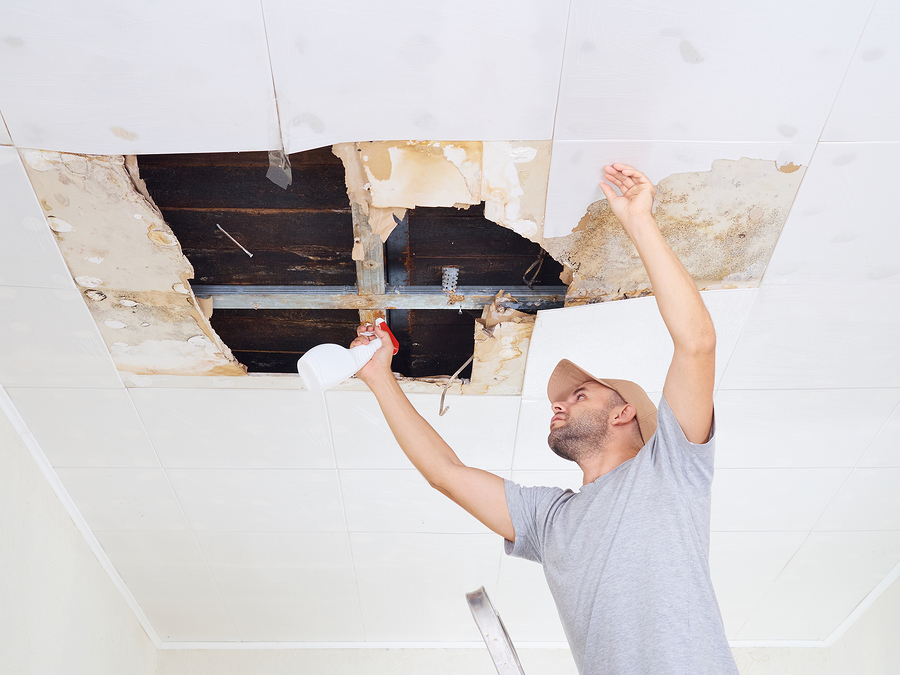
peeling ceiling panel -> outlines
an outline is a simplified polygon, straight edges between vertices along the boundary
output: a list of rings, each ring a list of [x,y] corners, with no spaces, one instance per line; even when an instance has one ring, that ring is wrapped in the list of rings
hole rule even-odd
[[[648,391],[661,392],[672,354],[672,346],[657,307],[655,298],[649,297],[540,312],[532,335],[522,396],[546,400],[546,386],[553,369],[562,358],[570,359],[596,376],[633,380]],[[716,326],[717,334],[716,382],[720,380],[757,293],[756,289],[724,291],[709,291],[701,294]],[[601,326],[600,331],[585,326]]]
[[[3,245],[0,249],[0,285],[39,287],[63,289],[74,289],[74,284],[45,218],[46,212],[36,197],[17,151],[11,147],[0,147],[0,203],[4,204],[0,219],[3,235]],[[49,198],[54,201],[56,195]]]
[[[510,0],[488,5],[431,4],[402,0],[373,4],[358,0],[337,4],[321,0],[299,3],[288,0],[264,0],[264,6],[283,133],[288,153],[335,143],[371,139],[442,138],[460,140],[551,139],[566,29],[568,0],[524,4]]]
[[[783,4],[777,0],[765,0],[752,6],[721,3],[715,0],[681,1],[660,6],[598,3],[591,0],[573,0],[554,138],[565,140],[604,139],[719,141],[817,141],[873,2],[839,1],[829,3],[827,13],[812,3]]]
[[[900,52],[897,48],[897,36],[900,32],[900,4],[891,1],[877,0],[871,13],[830,114],[822,136],[822,141],[900,141],[900,122],[896,113],[900,108],[900,88],[887,83],[900,83]]]
[[[776,166],[786,171],[808,166],[816,144],[766,143],[703,143],[572,141],[554,141],[548,188],[544,232],[544,238],[567,236],[575,230],[591,204],[604,199],[599,183],[603,175],[603,167],[613,162],[625,163],[637,167],[656,184],[674,174],[710,172],[716,160],[736,161],[743,158],[771,161]]]
[[[892,195],[896,190],[896,168],[900,160],[900,143],[822,143],[816,151],[816,160],[804,180],[764,278],[764,285],[811,284],[826,286],[855,284],[874,286],[900,284],[900,229],[895,208],[889,200],[868,198],[872,194]]]
[[[46,2],[6,2],[2,10],[3,37],[0,41],[0,108],[19,147],[97,154],[131,154],[153,152],[207,152],[275,149],[281,146],[262,13],[258,3],[234,2],[216,6],[172,0],[150,3],[122,3],[111,0],[52,1]]]

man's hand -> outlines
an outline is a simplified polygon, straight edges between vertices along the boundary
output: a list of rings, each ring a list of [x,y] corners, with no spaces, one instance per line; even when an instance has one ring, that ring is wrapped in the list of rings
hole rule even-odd
[[[613,213],[618,219],[629,235],[632,223],[652,215],[652,206],[656,191],[651,181],[642,173],[627,165],[617,163],[610,166],[605,166],[605,179],[617,187],[622,194],[618,196],[611,186],[601,182],[601,187]]]
[[[389,333],[381,329],[380,326],[366,323],[360,325],[357,329],[358,337],[350,344],[350,348],[369,343],[374,338],[361,334],[374,332],[376,337],[381,339],[382,345],[365,366],[357,372],[357,377],[368,385],[372,378],[387,375],[393,378],[391,371],[391,365],[393,353],[393,347]]]

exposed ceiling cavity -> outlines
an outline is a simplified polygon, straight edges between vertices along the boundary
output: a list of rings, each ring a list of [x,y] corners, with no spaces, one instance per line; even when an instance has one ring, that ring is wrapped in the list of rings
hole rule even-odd
[[[622,299],[651,294],[649,280],[635,250],[603,200],[593,203],[567,237],[542,237],[550,159],[550,142],[473,142],[393,141],[347,143],[291,155],[293,183],[285,191],[266,179],[266,153],[186,155],[90,156],[23,150],[27,170],[70,269],[120,371],[141,375],[233,375],[295,372],[296,359],[317,343],[351,341],[359,321],[385,316],[403,346],[394,367],[402,377],[444,380],[473,356],[474,364],[460,372],[469,393],[519,393],[536,309]],[[659,180],[656,213],[662,232],[702,289],[757,287],[803,176],[803,168],[763,159],[715,160],[710,171],[675,174]],[[452,284],[444,276],[447,267],[459,270]]]

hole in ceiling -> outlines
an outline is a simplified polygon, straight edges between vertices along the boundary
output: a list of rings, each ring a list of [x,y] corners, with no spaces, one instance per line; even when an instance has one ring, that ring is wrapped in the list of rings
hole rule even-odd
[[[265,178],[269,162],[266,152],[207,154],[149,155],[138,157],[141,177],[195,270],[192,285],[293,287],[342,286],[352,296],[357,281],[356,262],[352,259],[353,225],[342,162],[326,147],[290,155],[293,183],[284,191]],[[483,203],[466,209],[419,207],[408,212],[408,221],[394,229],[384,246],[384,280],[389,287],[441,285],[442,266],[459,266],[459,285],[498,288],[523,287],[523,277],[542,252],[540,246],[486,219]],[[359,311],[334,307],[319,309],[216,309],[211,318],[212,327],[251,373],[295,373],[297,358],[319,342],[349,343],[355,335]],[[472,355],[475,318],[481,316],[480,310],[434,309],[388,309],[386,319],[402,344],[392,368],[404,376],[418,378],[452,374]],[[546,255],[535,278],[535,288],[560,285],[561,264]],[[469,378],[471,364],[459,376]]]

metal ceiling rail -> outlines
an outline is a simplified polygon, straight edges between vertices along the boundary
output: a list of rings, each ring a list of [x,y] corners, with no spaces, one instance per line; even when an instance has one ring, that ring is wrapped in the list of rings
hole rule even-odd
[[[395,309],[480,309],[492,303],[501,287],[471,286],[458,286],[455,294],[444,293],[441,286],[386,286],[384,294],[359,295],[357,286],[276,286],[254,285],[191,285],[195,295],[202,298],[213,298],[213,309],[341,309],[372,310]],[[516,301],[504,302],[504,306],[521,310],[537,310],[563,307],[567,288],[560,286],[530,289],[526,286],[503,287]]]

